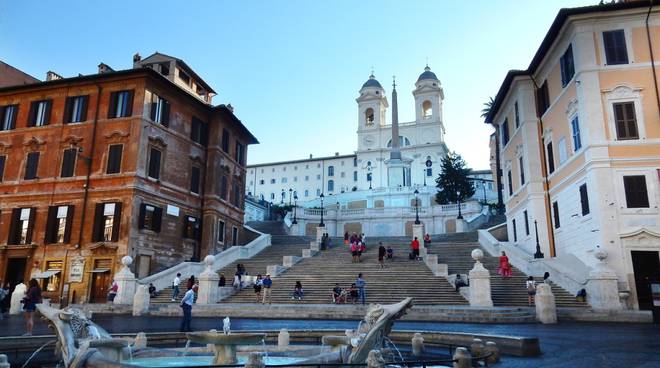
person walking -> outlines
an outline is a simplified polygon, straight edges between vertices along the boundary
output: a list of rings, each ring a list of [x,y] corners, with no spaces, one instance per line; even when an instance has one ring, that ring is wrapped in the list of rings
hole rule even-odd
[[[181,301],[180,306],[183,311],[183,317],[180,328],[180,332],[188,332],[192,331],[191,325],[192,319],[192,307],[194,300],[195,293],[192,286],[189,286]]]
[[[352,263],[357,263],[358,259],[358,246],[356,242],[351,242],[350,249],[350,250],[352,257]]]
[[[502,251],[500,256],[499,259],[499,263],[498,274],[503,277],[501,278],[506,278],[510,277],[512,273],[512,269],[509,260],[504,251]]]
[[[378,255],[378,261],[380,265],[380,269],[385,268],[384,261],[387,250],[386,249],[383,245],[382,242],[379,242]]]
[[[344,243],[345,245],[349,245],[349,234],[347,230],[344,234]]]
[[[194,275],[191,275],[187,282],[187,289],[192,289],[196,283]]]
[[[261,300],[262,294],[261,296],[262,290],[262,282],[263,280],[261,274],[258,274],[254,283],[253,288],[257,302],[258,304]]]
[[[226,278],[223,272],[222,274],[221,272],[218,284],[219,287],[225,287],[226,285]]]
[[[262,300],[262,304],[265,304],[267,299],[269,305],[270,303],[271,305],[271,297],[272,279],[271,279],[269,274],[267,274],[265,278],[262,282],[263,289],[262,292],[263,296]]]
[[[303,296],[303,288],[300,281],[296,281],[293,292],[292,299],[302,300]]]
[[[358,292],[358,298],[360,302],[364,305],[365,303],[366,295],[365,290],[366,282],[363,278],[363,274],[359,273],[356,281],[355,284],[357,288]]]
[[[32,332],[34,324],[34,313],[36,310],[36,305],[42,302],[41,294],[41,290],[36,279],[31,279],[29,283],[29,288],[24,299],[23,300],[25,317],[26,321],[26,333],[22,336],[32,336]]]
[[[181,282],[180,277],[181,277],[181,273],[177,273],[174,279],[173,280],[172,285],[173,291],[171,301],[176,301],[180,292],[179,287],[179,286]]]
[[[536,283],[534,280],[533,276],[529,276],[526,282],[526,287],[528,295],[528,306],[530,306],[531,307],[534,303],[534,299],[536,292]]]
[[[411,243],[412,257],[410,258],[417,260],[419,260],[419,251],[420,245],[419,241],[417,237],[414,237],[413,241]]]
[[[424,246],[427,247],[431,244],[431,238],[429,234],[427,234],[429,233],[425,234],[423,239],[424,243]]]
[[[550,274],[549,272],[545,272],[543,276],[543,283],[549,284],[550,280],[549,281]]]

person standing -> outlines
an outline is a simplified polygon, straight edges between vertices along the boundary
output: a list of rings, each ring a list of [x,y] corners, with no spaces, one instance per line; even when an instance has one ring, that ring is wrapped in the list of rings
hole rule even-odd
[[[173,290],[172,297],[171,301],[175,301],[177,299],[180,292],[179,287],[181,280],[180,281],[181,274],[179,273],[178,272],[173,280],[172,285]]]
[[[500,256],[499,259],[499,263],[498,274],[500,274],[503,278],[507,278],[511,276],[512,270],[509,260],[504,251],[502,251]]]
[[[526,282],[526,287],[528,295],[528,306],[530,306],[531,307],[534,303],[534,299],[536,292],[536,284],[534,280],[533,276],[529,276]]]
[[[411,242],[412,256],[413,259],[417,260],[421,259],[419,257],[419,251],[420,245],[419,241],[417,237],[414,237],[413,241]]]
[[[196,283],[194,275],[191,275],[187,282],[187,289],[192,289]]]
[[[360,302],[364,305],[365,303],[366,295],[365,290],[366,282],[363,278],[363,274],[359,273],[356,281],[355,284],[357,288],[358,292],[358,298]]]
[[[427,234],[429,233],[425,234],[423,239],[424,243],[424,246],[427,247],[431,244],[431,238],[429,234]]]
[[[296,281],[294,288],[292,299],[302,300],[303,296],[303,288],[300,281]]]
[[[257,303],[261,301],[262,293],[262,278],[261,274],[258,274],[254,283],[253,287],[257,302]]]
[[[118,292],[119,286],[117,282],[115,281],[113,281],[109,289],[107,298],[110,303],[114,302],[114,300]]]
[[[195,293],[192,286],[189,286],[181,301],[180,306],[183,311],[183,317],[180,328],[180,332],[188,332],[192,331],[191,325],[192,317],[192,306],[194,302]]]
[[[265,278],[262,282],[263,288],[262,292],[263,296],[262,300],[262,304],[266,304],[266,300],[268,300],[268,304],[271,304],[271,297],[272,279],[271,279],[269,274],[267,274]]]
[[[386,249],[383,245],[381,241],[379,244],[378,253],[378,260],[381,269],[385,267],[384,263],[384,259],[386,254]]]
[[[226,279],[224,273],[221,273],[220,276],[218,284],[219,287],[225,287],[226,285]]]
[[[23,336],[31,336],[34,324],[34,313],[36,310],[36,304],[42,303],[41,294],[41,290],[36,279],[31,279],[29,283],[29,288],[24,299],[23,298],[25,316],[26,320],[26,332]]]
[[[357,263],[358,259],[358,247],[357,243],[351,241],[350,250],[352,257],[352,263]]]
[[[349,245],[349,234],[347,230],[344,234],[344,243],[345,245]]]

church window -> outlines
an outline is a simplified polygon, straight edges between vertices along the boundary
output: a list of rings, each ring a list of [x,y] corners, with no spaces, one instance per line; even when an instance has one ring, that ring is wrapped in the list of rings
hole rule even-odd
[[[371,161],[368,161],[367,163],[367,167],[368,165],[369,167],[372,165]]]
[[[432,175],[432,168],[427,168],[426,171],[426,175],[427,177],[431,177]]]
[[[328,187],[328,192],[330,192],[334,191],[334,181],[332,180],[328,180],[327,189]]]
[[[275,195],[276,194],[272,193],[270,195],[271,200],[274,200],[275,199]]]
[[[262,178],[259,183],[260,185],[264,185],[264,181]]]
[[[321,175],[319,174],[317,174],[316,178],[317,176],[317,180],[320,180],[321,179]]]
[[[427,100],[423,102],[422,106],[423,114],[423,118],[426,119],[430,119],[432,116],[432,103],[429,101]]]
[[[353,181],[357,181],[358,179],[358,173],[359,172],[355,171],[353,173]]]
[[[365,121],[367,126],[369,126],[373,125],[374,119],[374,110],[371,108],[367,108],[365,112]]]
[[[297,176],[294,176],[293,179],[294,182],[297,182]]]

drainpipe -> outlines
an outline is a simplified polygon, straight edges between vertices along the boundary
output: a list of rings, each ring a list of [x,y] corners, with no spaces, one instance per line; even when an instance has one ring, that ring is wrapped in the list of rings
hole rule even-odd
[[[651,63],[651,70],[652,70],[655,94],[659,115],[660,115],[660,97],[656,72],[655,67],[654,57],[652,44],[649,24],[649,20],[653,5],[653,0],[649,0],[649,7],[646,18],[645,23],[648,45],[650,55]]]
[[[502,189],[503,191],[502,184],[502,174],[501,167],[499,133],[500,131],[498,127],[495,123],[490,124],[495,128],[496,167],[496,179],[495,177],[497,187],[498,203],[498,208],[497,213],[499,214],[504,213],[503,196]]]
[[[540,144],[540,155],[542,163],[542,174],[544,181],[543,185],[544,189],[546,220],[546,226],[549,237],[549,243],[550,257],[555,257],[556,253],[554,233],[552,226],[550,206],[551,208],[551,200],[549,192],[549,185],[547,163],[545,152],[545,146],[542,135],[543,129],[543,122],[540,114],[537,108],[535,109],[539,123],[537,130],[537,138]],[[538,91],[539,87],[535,79],[530,72],[530,77],[535,87],[535,99],[536,107],[538,107],[538,97],[536,91]]]

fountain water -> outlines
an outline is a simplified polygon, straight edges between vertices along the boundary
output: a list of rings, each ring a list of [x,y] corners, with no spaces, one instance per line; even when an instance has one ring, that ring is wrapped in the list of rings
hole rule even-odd
[[[404,361],[403,357],[400,351],[396,345],[387,337],[385,335],[384,340],[384,342],[389,345],[390,349],[392,349],[393,348],[396,353],[397,353],[400,360],[402,362]]]
[[[56,340],[50,340],[52,341],[48,341],[35,350],[25,362],[22,366],[21,368],[25,368],[30,361],[42,350],[47,346],[53,343],[55,343],[58,341]]]

